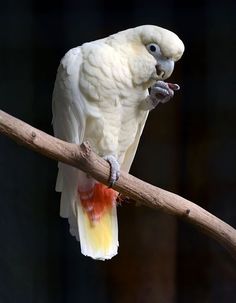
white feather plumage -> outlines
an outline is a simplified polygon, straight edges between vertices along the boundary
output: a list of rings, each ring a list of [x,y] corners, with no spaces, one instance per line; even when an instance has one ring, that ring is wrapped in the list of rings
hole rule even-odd
[[[183,50],[181,42],[175,34],[160,28],[151,26],[144,26],[118,33],[107,38],[84,44],[69,51],[62,60],[58,70],[53,96],[53,124],[55,136],[69,142],[79,144],[88,139],[92,147],[100,156],[114,155],[121,164],[121,169],[128,172],[132,163],[146,119],[149,112],[142,110],[140,105],[148,94],[148,89],[156,80],[155,60],[145,49],[144,41],[148,35],[157,39],[159,44],[163,44],[163,48],[169,55],[178,57]],[[112,247],[105,251],[95,251],[86,234],[86,220],[81,205],[76,203],[76,199],[78,183],[88,182],[86,175],[78,170],[59,162],[59,169],[56,190],[62,192],[60,215],[69,219],[71,234],[81,241],[82,253],[96,259],[108,259],[117,253],[118,241],[118,232],[116,206],[113,206],[109,221],[113,242]],[[172,41],[172,46],[168,48],[168,39]]]

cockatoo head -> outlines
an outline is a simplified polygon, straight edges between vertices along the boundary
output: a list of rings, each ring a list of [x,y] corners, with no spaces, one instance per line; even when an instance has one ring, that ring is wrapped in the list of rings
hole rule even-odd
[[[177,35],[170,31],[163,28],[151,25],[145,25],[120,32],[112,36],[116,42],[120,42],[119,46],[121,51],[123,50],[128,58],[129,67],[132,73],[133,81],[136,85],[143,85],[148,87],[158,80],[165,80],[172,74],[174,67],[174,63],[181,58],[184,50],[184,45]]]

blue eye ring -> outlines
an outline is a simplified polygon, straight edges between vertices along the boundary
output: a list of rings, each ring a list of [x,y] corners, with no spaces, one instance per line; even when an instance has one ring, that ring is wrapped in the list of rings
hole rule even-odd
[[[161,51],[159,45],[153,42],[149,43],[151,44],[148,44],[145,46],[147,50],[152,56],[156,57],[161,55]]]

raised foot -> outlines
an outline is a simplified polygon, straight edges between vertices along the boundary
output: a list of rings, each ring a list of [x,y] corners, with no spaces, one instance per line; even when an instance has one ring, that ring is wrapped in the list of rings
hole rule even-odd
[[[110,165],[110,169],[109,184],[110,189],[119,178],[120,174],[120,165],[115,156],[111,155],[106,155],[108,156],[103,157]]]
[[[169,83],[162,81],[157,81],[151,88],[150,94],[145,100],[145,109],[150,110],[154,109],[159,103],[165,103],[169,101],[174,95],[174,91],[179,90],[180,88],[178,84]]]

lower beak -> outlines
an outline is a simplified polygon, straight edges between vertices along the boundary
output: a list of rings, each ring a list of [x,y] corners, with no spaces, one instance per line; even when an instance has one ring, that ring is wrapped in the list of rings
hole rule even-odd
[[[165,77],[165,73],[162,69],[161,71],[160,65],[157,64],[155,67],[156,69],[156,73],[159,77],[163,79]]]

